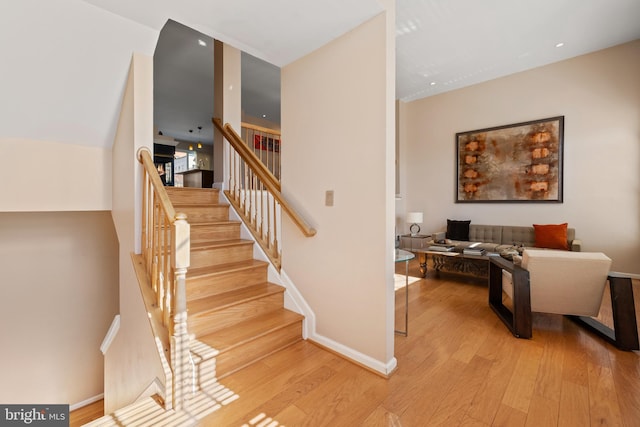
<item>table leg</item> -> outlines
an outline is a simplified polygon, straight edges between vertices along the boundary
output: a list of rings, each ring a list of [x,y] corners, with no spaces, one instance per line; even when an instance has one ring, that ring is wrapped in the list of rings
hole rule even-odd
[[[418,258],[420,269],[421,274],[423,278],[426,277],[427,271],[427,254],[425,253],[420,252],[419,254],[418,252]]]
[[[408,336],[408,280],[409,274],[408,276],[409,268],[409,260],[405,261],[405,327],[404,331],[400,330],[395,330],[396,333],[406,336]]]

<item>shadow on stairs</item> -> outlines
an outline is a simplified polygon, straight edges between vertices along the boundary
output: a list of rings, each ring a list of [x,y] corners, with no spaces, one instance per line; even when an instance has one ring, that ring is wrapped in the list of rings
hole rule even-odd
[[[187,273],[186,287],[187,292],[188,329],[191,336],[191,352],[196,371],[196,384],[194,396],[187,401],[185,409],[180,411],[166,410],[152,398],[146,398],[86,425],[93,426],[159,425],[174,426],[196,425],[198,421],[238,398],[234,392],[221,385],[218,380],[301,340],[303,316],[284,308],[284,287],[268,282],[268,263],[253,258],[253,241],[241,239],[241,222],[229,219],[229,205],[220,201],[219,189],[208,189],[165,187],[177,214],[185,213],[191,229],[190,267]]]

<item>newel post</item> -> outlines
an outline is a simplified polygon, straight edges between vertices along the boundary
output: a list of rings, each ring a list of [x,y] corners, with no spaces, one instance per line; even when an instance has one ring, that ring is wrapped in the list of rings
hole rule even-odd
[[[190,262],[190,226],[186,219],[186,214],[178,213],[172,229],[172,267],[174,272],[173,301],[173,329],[171,339],[171,361],[173,372],[173,408],[177,410],[183,408],[185,400],[191,397],[191,389],[195,380],[191,361],[187,325],[186,282],[186,275]]]

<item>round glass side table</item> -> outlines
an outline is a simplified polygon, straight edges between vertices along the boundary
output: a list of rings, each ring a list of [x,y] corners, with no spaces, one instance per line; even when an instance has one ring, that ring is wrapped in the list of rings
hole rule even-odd
[[[395,262],[405,262],[405,329],[401,330],[395,329],[395,333],[402,334],[400,335],[408,336],[408,277],[409,261],[414,258],[415,258],[415,254],[401,249],[395,249]]]

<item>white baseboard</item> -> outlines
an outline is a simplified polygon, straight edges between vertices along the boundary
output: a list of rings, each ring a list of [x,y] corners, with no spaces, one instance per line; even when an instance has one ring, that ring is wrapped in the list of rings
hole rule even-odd
[[[162,383],[159,378],[156,377],[138,397],[134,402],[138,402],[142,400],[155,395],[159,395],[164,399],[166,394],[165,387]]]
[[[74,404],[71,404],[69,408],[70,411],[73,411],[83,407],[87,406],[100,400],[104,398],[104,393],[98,395],[85,400]]]
[[[100,347],[102,354],[105,355],[109,347],[115,338],[118,332],[120,325],[120,314],[114,316],[114,318],[106,334]]]
[[[386,363],[377,360],[369,356],[328,338],[318,334],[313,334],[309,339],[335,352],[340,354],[346,358],[351,360],[358,364],[377,372],[384,376],[388,376],[397,368],[397,359],[394,357]]]
[[[303,315],[305,318],[303,322],[303,339],[309,339],[340,355],[372,370],[387,376],[397,367],[397,361],[394,357],[386,363],[381,362],[351,348],[316,333],[316,319],[315,314],[293,282],[283,269],[278,273],[274,267],[270,264],[269,271],[269,281],[275,283],[280,284],[286,288],[284,303],[285,308]],[[254,244],[254,256],[259,259],[269,262],[268,257],[264,253],[258,244]],[[253,239],[252,235],[243,223],[241,227],[243,238]],[[230,204],[224,193],[220,191],[220,200]],[[234,219],[241,220],[233,208],[229,210]]]
[[[395,357],[386,363],[384,363],[349,347],[317,333],[316,330],[316,321],[315,314],[286,272],[282,268],[280,274],[287,291],[285,294],[285,307],[306,316],[303,327],[303,338],[313,341],[340,355],[372,370],[387,376],[397,368],[397,361]],[[287,303],[290,305],[288,308]]]
[[[303,323],[303,339],[307,339],[311,335],[315,334],[315,314],[293,282],[283,269],[281,269],[280,274],[283,285],[288,290],[285,293],[285,308],[296,312],[306,317]]]

